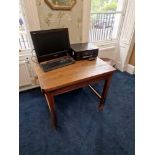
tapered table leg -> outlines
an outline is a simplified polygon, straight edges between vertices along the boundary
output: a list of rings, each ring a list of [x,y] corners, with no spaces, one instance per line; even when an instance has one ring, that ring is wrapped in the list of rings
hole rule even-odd
[[[52,94],[53,93],[45,93],[45,96],[49,107],[52,119],[52,124],[55,129],[57,129],[57,119],[55,111],[54,97]]]
[[[102,93],[99,105],[99,110],[103,110],[103,109],[105,102],[106,96],[108,91],[108,87],[109,88],[112,76],[112,75],[108,77],[109,78],[105,80],[105,82]]]

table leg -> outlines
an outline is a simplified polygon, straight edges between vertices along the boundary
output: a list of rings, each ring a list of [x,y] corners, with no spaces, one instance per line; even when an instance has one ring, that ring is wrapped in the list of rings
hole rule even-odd
[[[112,75],[108,77],[109,78],[105,80],[105,82],[102,93],[99,105],[99,110],[103,110],[103,109],[105,102],[106,96],[108,91],[108,87],[109,88],[112,76]]]
[[[57,119],[56,115],[55,110],[54,97],[52,93],[45,93],[45,96],[49,107],[52,119],[52,124],[55,129],[57,128]]]

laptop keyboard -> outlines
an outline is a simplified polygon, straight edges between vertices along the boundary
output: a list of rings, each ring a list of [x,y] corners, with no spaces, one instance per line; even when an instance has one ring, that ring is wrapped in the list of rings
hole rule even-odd
[[[75,61],[72,57],[68,56],[64,56],[66,57],[59,58],[55,60],[47,61],[49,62],[43,63],[41,65],[42,69],[46,72],[49,71],[59,68],[69,65],[74,63]]]

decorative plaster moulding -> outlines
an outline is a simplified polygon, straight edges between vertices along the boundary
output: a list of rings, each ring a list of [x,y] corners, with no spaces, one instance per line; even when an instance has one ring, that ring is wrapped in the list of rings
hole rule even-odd
[[[56,10],[71,10],[74,5],[76,4],[76,0],[44,0],[45,2],[51,9]]]

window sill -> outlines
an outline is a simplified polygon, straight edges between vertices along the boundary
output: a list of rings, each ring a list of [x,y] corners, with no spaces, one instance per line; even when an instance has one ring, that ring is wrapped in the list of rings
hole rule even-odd
[[[22,50],[19,52],[19,56],[32,55],[32,50],[30,49],[28,50]]]
[[[99,46],[99,50],[105,49],[114,48],[118,46],[118,40],[111,40],[111,41],[97,42],[93,42],[98,48]]]

